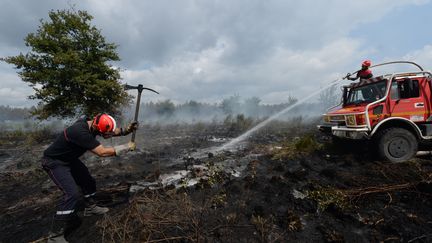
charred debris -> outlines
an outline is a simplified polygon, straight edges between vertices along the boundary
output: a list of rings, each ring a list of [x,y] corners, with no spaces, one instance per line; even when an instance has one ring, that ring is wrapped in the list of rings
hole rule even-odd
[[[213,149],[245,131],[253,125],[204,123],[192,125],[163,125],[142,126],[137,135],[138,151],[130,154],[125,158],[100,159],[89,154],[84,158],[98,182],[99,191],[97,197],[100,203],[113,209],[106,216],[86,218],[79,230],[71,236],[70,242],[294,242],[430,242],[432,238],[432,165],[429,154],[403,163],[394,163],[378,160],[363,142],[335,146],[328,138],[316,130],[316,121],[304,121],[292,118],[289,122],[274,122],[254,135],[236,150],[214,153]],[[1,242],[43,242],[55,208],[55,202],[61,195],[38,166],[37,155],[53,137],[39,135],[33,140],[15,140],[3,137],[0,155],[1,164],[0,205]]]

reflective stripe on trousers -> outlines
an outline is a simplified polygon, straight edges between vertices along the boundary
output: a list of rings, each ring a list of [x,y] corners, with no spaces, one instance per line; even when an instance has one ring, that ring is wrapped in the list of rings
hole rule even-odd
[[[90,197],[95,194],[96,188],[95,180],[93,178],[90,174],[86,166],[79,160],[72,161],[68,164],[62,161],[60,161],[50,158],[44,157],[42,160],[42,167],[57,186],[63,191],[64,195],[63,200],[59,203],[56,215],[59,218],[68,218],[72,214],[83,197],[79,189],[88,197]]]

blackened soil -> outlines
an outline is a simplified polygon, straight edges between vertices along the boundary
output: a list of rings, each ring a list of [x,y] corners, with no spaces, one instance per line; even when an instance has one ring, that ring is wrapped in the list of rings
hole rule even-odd
[[[193,187],[166,188],[151,192],[129,193],[129,187],[138,181],[156,179],[160,174],[174,170],[186,168],[184,164],[173,164],[195,151],[217,145],[213,138],[232,138],[240,132],[223,126],[202,124],[159,127],[146,127],[140,130],[138,144],[139,151],[126,156],[103,160],[90,155],[83,157],[98,182],[99,190],[97,197],[101,205],[110,206],[110,212],[105,216],[84,218],[83,223],[69,238],[70,242],[135,242],[139,241],[212,242],[432,242],[432,162],[429,156],[414,159],[408,162],[397,164],[376,160],[369,144],[347,144],[335,147],[326,138],[315,132],[314,126],[297,123],[274,123],[251,138],[248,146],[238,151],[183,161],[209,166],[228,159],[238,161],[247,165],[240,177],[235,177],[224,171],[217,171]],[[61,193],[51,184],[43,171],[38,167],[37,158],[28,158],[26,154],[17,155],[6,151],[4,156],[17,161],[0,173],[0,242],[31,242],[45,237],[49,230],[56,203],[61,197]],[[312,149],[304,150],[286,145],[306,136],[312,136],[316,143]],[[24,168],[16,168],[18,163],[33,159],[35,163]],[[145,215],[157,212],[161,214],[166,213],[166,219]],[[276,156],[285,149],[291,149],[288,156]],[[39,151],[43,145],[35,145],[32,149]],[[136,220],[129,225],[128,220]]]

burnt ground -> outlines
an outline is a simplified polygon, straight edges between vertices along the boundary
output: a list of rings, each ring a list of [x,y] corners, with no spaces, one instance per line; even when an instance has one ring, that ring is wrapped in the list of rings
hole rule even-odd
[[[97,196],[99,203],[110,207],[110,212],[105,216],[83,217],[83,224],[68,238],[70,242],[289,242],[432,242],[432,156],[418,157],[408,162],[396,164],[377,160],[369,145],[365,143],[334,145],[328,139],[317,132],[313,124],[293,121],[274,123],[260,131],[238,150],[216,153],[208,149],[221,144],[241,133],[249,124],[206,124],[159,126],[146,126],[140,129],[137,138],[138,150],[123,157],[101,159],[87,153],[83,159],[98,182],[99,189]],[[31,242],[45,237],[49,229],[57,200],[61,198],[61,193],[48,179],[47,175],[39,168],[38,158],[50,139],[39,141],[18,140],[2,142],[0,152],[0,242]],[[188,171],[186,177],[168,184],[165,175],[175,171]],[[117,142],[126,142],[127,138],[106,140],[107,145]]]

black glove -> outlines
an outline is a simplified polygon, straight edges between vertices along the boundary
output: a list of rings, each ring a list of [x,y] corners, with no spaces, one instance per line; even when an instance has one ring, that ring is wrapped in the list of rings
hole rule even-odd
[[[138,123],[139,122],[135,121],[131,123],[127,126],[127,128],[123,130],[122,128],[122,135],[124,136],[129,134],[138,129]]]
[[[346,80],[347,78],[348,80],[351,75],[351,73],[346,73],[348,74],[345,76]]]

